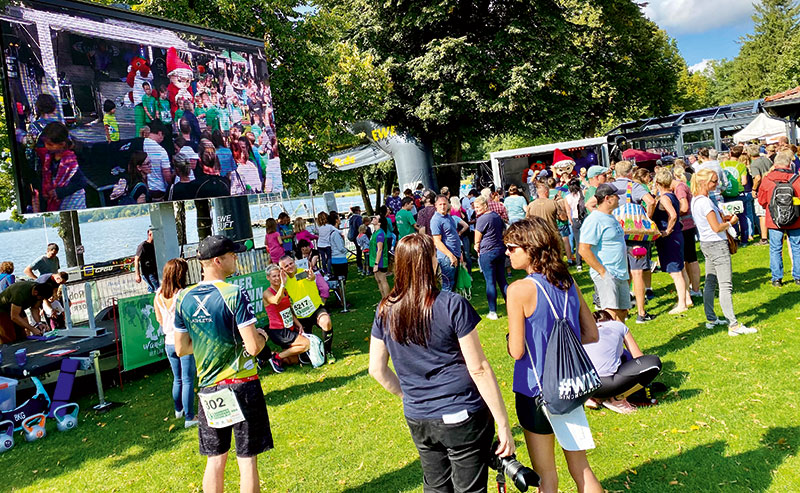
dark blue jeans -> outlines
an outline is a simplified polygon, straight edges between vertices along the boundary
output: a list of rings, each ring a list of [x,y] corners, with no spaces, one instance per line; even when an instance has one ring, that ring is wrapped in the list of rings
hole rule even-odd
[[[196,369],[194,357],[192,354],[181,357],[177,356],[174,345],[165,345],[165,349],[171,368],[173,375],[172,395],[176,412],[183,411],[187,420],[191,420],[195,418],[194,405],[194,380],[196,373]]]
[[[439,254],[438,253],[437,258],[440,268],[442,276],[441,284],[442,284],[441,291],[453,291],[456,279],[457,271],[457,265],[454,266],[446,256]]]
[[[506,298],[507,282],[505,274],[505,255],[504,251],[496,250],[497,251],[481,252],[478,259],[486,284],[486,293],[489,307],[489,311],[496,312],[497,302],[497,286],[504,299]]]
[[[142,278],[148,286],[148,292],[152,293],[156,291],[160,286],[160,282],[157,274],[153,273],[154,274],[146,274],[142,273]]]

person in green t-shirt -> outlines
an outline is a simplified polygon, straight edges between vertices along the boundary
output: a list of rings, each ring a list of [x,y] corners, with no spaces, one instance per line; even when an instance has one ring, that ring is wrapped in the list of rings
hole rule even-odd
[[[408,235],[419,231],[419,227],[417,225],[411,210],[414,206],[414,201],[412,197],[404,197],[402,200],[402,205],[400,210],[396,214],[395,218],[398,230],[399,236],[398,240]]]
[[[105,132],[107,142],[119,141],[120,138],[119,133],[119,126],[115,114],[116,110],[116,106],[114,102],[110,100],[105,100],[103,107],[104,112],[103,121]]]
[[[145,115],[145,123],[149,123],[157,119],[158,115],[158,108],[157,110],[158,103],[157,98],[153,93],[152,88],[148,82],[143,82],[142,86],[145,93],[142,97],[142,105]]]

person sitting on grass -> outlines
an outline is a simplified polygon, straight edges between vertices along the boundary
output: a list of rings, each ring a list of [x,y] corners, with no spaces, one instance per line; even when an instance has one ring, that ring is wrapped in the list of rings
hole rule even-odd
[[[587,402],[587,407],[596,408],[601,405],[612,411],[622,414],[633,413],[636,408],[625,398],[651,383],[660,372],[662,367],[661,361],[658,356],[643,354],[629,329],[624,323],[614,320],[611,314],[603,309],[592,313],[598,325],[599,338],[597,342],[583,345],[601,379],[601,386]]]
[[[284,283],[286,291],[292,302],[292,308],[306,333],[312,333],[315,325],[321,328],[323,333],[323,342],[326,360],[330,365],[336,361],[332,351],[332,324],[330,316],[324,307],[315,280],[321,274],[315,274],[313,270],[298,269],[293,256],[286,255],[280,259],[279,266],[286,275]]]
[[[292,311],[291,306],[291,301],[285,289],[287,277],[286,273],[282,271],[278,265],[270,265],[265,272],[271,286],[263,292],[263,300],[269,320],[268,338],[283,350],[273,354],[269,361],[271,367],[277,373],[283,373],[285,365],[294,362],[297,356],[309,350],[310,342],[303,334],[302,325]]]

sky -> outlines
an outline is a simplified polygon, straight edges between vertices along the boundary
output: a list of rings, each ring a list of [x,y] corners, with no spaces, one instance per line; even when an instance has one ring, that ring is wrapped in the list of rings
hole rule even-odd
[[[647,5],[643,7],[644,14],[677,41],[678,48],[691,70],[702,69],[707,61],[725,58],[732,59],[739,53],[739,38],[753,31],[753,22],[751,18],[754,12],[753,0],[648,0],[636,0]]]

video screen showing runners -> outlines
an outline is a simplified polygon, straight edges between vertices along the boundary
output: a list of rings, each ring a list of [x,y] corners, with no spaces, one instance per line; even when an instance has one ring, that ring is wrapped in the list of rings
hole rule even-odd
[[[283,191],[273,106],[263,42],[146,17],[130,12],[82,3],[48,2],[25,2],[8,5],[0,21],[6,76],[4,80],[6,118],[11,141],[19,210],[23,213],[31,213],[277,192]]]

